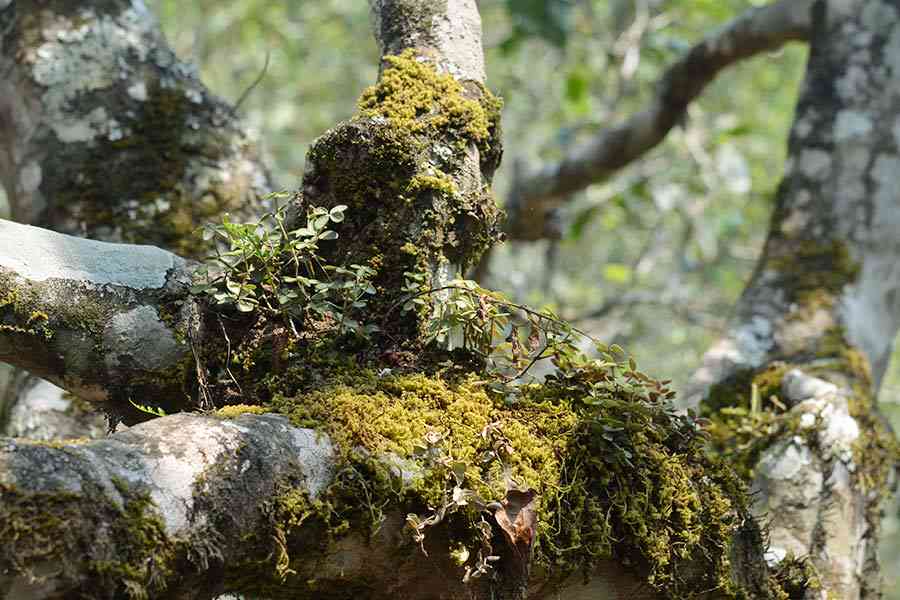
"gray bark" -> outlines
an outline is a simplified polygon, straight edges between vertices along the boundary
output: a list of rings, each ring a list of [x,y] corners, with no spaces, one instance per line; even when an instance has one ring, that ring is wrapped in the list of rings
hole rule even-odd
[[[179,61],[164,41],[157,22],[142,1],[113,0],[108,2],[68,3],[7,2],[0,12],[0,147],[0,179],[6,189],[14,220],[56,229],[61,232],[112,241],[155,244],[191,256],[203,251],[202,244],[190,236],[194,228],[225,212],[252,217],[261,196],[270,191],[268,177],[253,146],[232,109],[209,92],[198,79],[194,66]]]
[[[205,248],[192,230],[226,212],[242,217],[255,215],[263,209],[260,198],[272,189],[267,172],[234,111],[202,86],[193,65],[180,61],[165,43],[156,20],[142,2],[120,1],[45,5],[33,2],[6,2],[0,10],[0,185],[6,189],[13,220],[99,240],[152,244],[196,258]],[[12,415],[4,430],[11,435],[29,435],[40,429],[42,437],[53,435],[49,426],[39,426],[35,415],[44,414],[65,438],[65,432],[86,425],[86,431],[99,431],[99,426],[76,408],[62,390],[18,373],[0,395],[0,412]],[[39,388],[40,394],[24,393]]]
[[[313,501],[334,479],[331,444],[326,437],[289,426],[282,417],[248,415],[231,422],[193,415],[176,415],[154,420],[99,442],[40,444],[3,440],[0,458],[0,491],[5,496],[0,521],[13,536],[0,557],[0,588],[16,598],[56,598],[86,592],[102,597],[144,592],[155,598],[207,598],[224,591],[259,588],[263,581],[241,581],[241,569],[250,561],[275,561],[281,551],[302,557],[291,561],[285,580],[271,581],[271,597],[296,597],[316,579],[316,593],[363,594],[367,597],[468,598],[493,596],[488,578],[464,585],[444,549],[433,549],[428,562],[403,530],[404,514],[389,512],[376,537],[357,531],[335,539],[314,519],[285,538],[285,523],[276,519],[274,500],[286,485]],[[6,306],[2,358],[22,363],[72,389],[92,392],[97,400],[121,395],[118,389],[105,389],[121,369],[165,369],[188,358],[190,301],[181,294],[185,263],[161,250],[83,241],[3,222],[9,239],[34,241],[1,249],[5,293],[37,303],[24,310],[20,304]],[[474,2],[437,2],[406,14],[418,23],[401,29],[379,28],[383,47],[393,52],[407,47],[464,81],[482,82],[478,15]],[[570,581],[573,597],[655,597],[655,593],[635,594],[640,582],[610,564],[590,586]],[[95,328],[58,319],[62,309],[43,285],[99,304],[104,324]],[[452,172],[459,189],[481,188],[484,159],[473,146]],[[555,595],[561,587],[536,577],[528,597],[543,598]],[[58,340],[59,336],[81,343],[91,360],[79,363]],[[158,404],[167,390],[130,390],[137,402]],[[404,7],[389,1],[373,5],[376,20]],[[179,301],[186,308],[161,321],[161,304]],[[48,317],[29,324],[30,312],[47,310]],[[457,19],[466,24],[464,37],[452,32]],[[41,254],[28,247],[66,250]],[[47,517],[46,526],[37,526],[38,513]],[[314,186],[306,185],[308,194],[319,200]],[[522,588],[503,597],[524,597]],[[126,315],[141,318],[136,328]],[[133,381],[135,373],[124,373],[124,380]],[[28,353],[16,351],[27,342]]]
[[[789,157],[764,251],[753,277],[739,301],[726,335],[706,354],[702,368],[694,376],[689,397],[691,404],[729,387],[770,365],[786,365],[794,370],[782,379],[781,395],[789,414],[815,436],[787,435],[763,452],[756,470],[759,511],[771,517],[772,562],[787,553],[811,556],[832,595],[842,598],[872,598],[879,597],[876,550],[880,503],[896,459],[889,446],[893,436],[880,421],[874,402],[900,323],[900,247],[898,243],[900,144],[895,123],[900,122],[900,14],[895,3],[878,0],[822,1],[815,3],[810,61],[789,142]]]
[[[112,414],[126,414],[131,397],[159,398],[160,405],[176,408],[170,403],[182,397],[192,362],[189,324],[197,309],[187,292],[191,281],[186,261],[157,247],[107,243],[67,236],[43,229],[0,220],[0,359],[49,380],[85,400],[105,407]]]
[[[781,0],[770,5],[752,8],[700,42],[668,69],[659,82],[654,96],[647,107],[621,123],[599,132],[584,144],[575,147],[558,162],[543,165],[513,182],[513,187],[506,201],[508,215],[507,232],[512,239],[533,240],[559,236],[548,222],[553,210],[566,201],[574,192],[605,179],[640,157],[663,141],[671,129],[684,120],[688,106],[722,70],[737,62],[761,53],[774,50],[789,42],[807,40],[810,32],[810,9],[814,0]]]

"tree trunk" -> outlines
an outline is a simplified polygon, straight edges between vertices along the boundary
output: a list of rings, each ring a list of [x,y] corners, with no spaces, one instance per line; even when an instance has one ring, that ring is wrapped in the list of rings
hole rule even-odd
[[[877,547],[880,507],[898,456],[893,436],[877,413],[875,400],[900,323],[900,250],[896,238],[900,201],[897,194],[900,143],[892,126],[900,116],[900,99],[894,90],[900,81],[900,69],[893,68],[900,55],[900,15],[893,4],[862,0],[854,2],[822,1],[815,3],[810,61],[789,143],[789,157],[762,257],[737,307],[726,336],[708,352],[692,383],[691,404],[705,396],[708,411],[753,405],[757,412],[740,418],[718,416],[722,446],[731,450],[742,442],[751,450],[741,458],[753,468],[757,512],[771,520],[769,559],[774,564],[787,554],[810,557],[822,576],[824,589],[841,598],[879,598]],[[749,440],[737,430],[748,425],[757,428],[759,438]]]

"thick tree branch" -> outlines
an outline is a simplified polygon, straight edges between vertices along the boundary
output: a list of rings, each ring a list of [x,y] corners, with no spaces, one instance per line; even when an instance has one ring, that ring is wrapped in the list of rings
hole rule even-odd
[[[122,412],[131,397],[144,397],[144,402],[169,404],[183,395],[186,368],[191,362],[188,325],[194,305],[188,297],[189,276],[185,260],[156,247],[106,243],[72,237],[29,226],[0,220],[0,360],[27,369],[88,400],[103,404],[112,412]]]
[[[149,422],[104,440],[51,446],[0,438],[0,526],[4,541],[0,554],[0,589],[4,597],[22,599],[69,598],[84,593],[97,598],[125,597],[144,589],[152,598],[211,598],[227,588],[227,579],[241,577],[241,566],[254,556],[275,562],[277,546],[275,495],[292,487],[314,500],[333,478],[333,450],[328,440],[311,431],[290,427],[285,419],[273,416],[244,416],[233,421],[178,414]],[[291,551],[303,545],[327,544],[327,531],[310,529],[313,539],[290,539]],[[315,571],[330,563],[316,552],[305,563],[304,577],[327,576]],[[354,555],[354,543],[345,544],[345,566]],[[326,570],[337,578],[341,563],[335,561]]]
[[[515,182],[506,204],[508,215],[507,230],[512,239],[534,240],[546,237],[546,220],[549,212],[574,192],[604,179],[643,155],[662,141],[673,127],[684,119],[687,107],[722,70],[739,61],[780,47],[788,42],[807,40],[810,34],[810,10],[813,0],[782,0],[773,4],[751,9],[699,43],[667,70],[658,83],[656,92],[648,107],[624,122],[602,131],[586,143],[575,148],[559,162],[547,165]]]
[[[103,440],[46,445],[0,437],[0,528],[5,538],[0,550],[0,594],[19,600],[69,598],[84,593],[100,599],[143,592],[155,599],[208,599],[222,593],[266,589],[267,598],[360,597],[372,598],[465,599],[488,597],[488,578],[463,585],[461,567],[454,565],[440,535],[431,535],[424,555],[407,528],[401,505],[390,508],[376,533],[354,526],[349,533],[335,536],[323,520],[329,512],[314,502],[326,498],[342,475],[334,446],[325,435],[291,426],[285,418],[274,415],[243,415],[232,420],[183,414],[154,420]],[[589,586],[578,575],[560,586],[536,577],[526,597],[536,599],[553,597],[651,600],[660,597],[648,587],[639,585],[611,561],[603,563]],[[414,476],[386,458],[385,463],[398,480]]]
[[[240,218],[262,211],[260,199],[272,187],[260,157],[233,110],[214,95],[196,77],[196,67],[179,60],[165,42],[156,18],[140,3],[122,1],[57,4],[25,2],[3,3],[0,17],[0,180],[11,201],[13,219],[61,232],[114,242],[149,243],[197,258],[207,247],[192,231],[226,211]],[[43,413],[64,432],[85,424],[86,418],[61,392],[39,381],[15,375],[15,384],[0,394],[0,413],[14,413],[8,424],[10,433],[52,435],[51,429],[37,425],[36,413]],[[40,390],[40,394],[20,394],[23,390]],[[35,403],[16,407],[22,398]]]

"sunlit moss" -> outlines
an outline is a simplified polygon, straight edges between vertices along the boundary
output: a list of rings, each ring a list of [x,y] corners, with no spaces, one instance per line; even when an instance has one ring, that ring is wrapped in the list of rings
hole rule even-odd
[[[420,374],[380,377],[373,371],[357,372],[302,394],[275,397],[269,407],[290,417],[294,425],[324,430],[337,445],[348,465],[367,477],[370,503],[381,507],[386,498],[414,508],[442,506],[453,486],[461,486],[479,499],[457,509],[457,518],[475,524],[485,504],[502,500],[510,486],[538,492],[538,515],[535,560],[553,573],[588,572],[602,559],[617,559],[645,577],[649,584],[673,598],[689,598],[698,585],[737,590],[730,581],[729,544],[738,522],[747,517],[744,489],[729,468],[707,457],[703,449],[704,439],[691,420],[623,391],[592,398],[589,384],[575,377],[528,387],[517,401],[511,404],[486,392],[483,382],[470,375],[454,381]],[[346,495],[357,500],[348,506],[331,499],[331,514],[350,518],[359,508],[359,488]],[[472,544],[471,532],[465,528],[454,530],[457,543]],[[408,472],[406,483],[384,465],[393,461]],[[701,576],[685,573],[697,561],[705,565]],[[329,493],[340,495],[339,486]]]
[[[244,414],[264,414],[266,411],[265,407],[241,404],[223,406],[214,412],[215,416],[226,419],[232,419]]]

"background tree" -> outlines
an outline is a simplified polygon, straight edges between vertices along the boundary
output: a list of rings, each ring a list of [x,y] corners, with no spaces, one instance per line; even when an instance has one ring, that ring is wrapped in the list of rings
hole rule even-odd
[[[867,235],[877,235],[863,228],[850,234],[836,231],[826,245],[828,252],[803,252],[805,245],[818,241],[819,233],[814,229],[808,230],[817,237],[803,242],[803,228],[795,238],[791,232],[772,236],[764,258],[769,267],[760,269],[761,276],[754,280],[735,321],[733,330],[738,332],[725,356],[725,369],[717,369],[715,375],[724,382],[727,375],[736,373],[740,375],[733,390],[726,386],[719,386],[719,403],[735,405],[729,419],[715,419],[714,432],[724,434],[715,436],[724,446],[724,452],[734,452],[733,440],[744,441],[733,436],[736,427],[738,435],[747,428],[747,420],[764,419],[773,439],[748,440],[755,452],[750,455],[751,464],[763,452],[763,460],[757,474],[759,479],[777,492],[779,488],[790,493],[806,493],[810,497],[819,495],[816,481],[800,481],[799,492],[782,483],[767,481],[766,476],[784,471],[786,460],[794,467],[797,463],[796,456],[787,456],[792,452],[811,452],[812,459],[803,454],[801,462],[812,464],[809,477],[815,480],[815,472],[831,473],[824,488],[827,501],[820,510],[817,502],[810,501],[806,512],[813,516],[786,523],[781,529],[775,528],[776,540],[783,545],[775,547],[779,550],[789,549],[801,554],[807,549],[821,569],[828,587],[843,594],[853,594],[860,581],[855,575],[845,575],[861,565],[849,566],[842,564],[830,564],[826,557],[860,555],[859,539],[872,539],[872,502],[875,498],[861,495],[852,487],[860,485],[875,485],[877,481],[864,479],[867,477],[877,479],[883,475],[883,470],[877,460],[873,463],[860,463],[858,454],[851,457],[830,453],[835,440],[826,436],[835,433],[826,425],[818,435],[812,432],[806,437],[807,443],[779,444],[776,439],[784,434],[793,419],[803,423],[807,420],[801,413],[818,414],[821,419],[833,419],[838,424],[848,422],[846,414],[849,409],[863,431],[875,430],[878,424],[868,419],[868,405],[863,400],[872,393],[871,383],[866,380],[859,356],[864,356],[876,364],[876,383],[880,376],[883,352],[876,343],[867,347],[853,330],[856,323],[845,314],[840,314],[835,308],[848,304],[847,298],[854,298],[853,286],[860,272],[865,273],[866,265],[877,264],[878,256],[866,252],[867,247],[859,241],[860,231]],[[779,304],[780,300],[762,303],[753,300],[754,290],[761,290],[764,295],[771,291],[772,281],[766,281],[766,271],[780,273],[792,268],[795,256],[804,262],[804,268],[813,272],[838,265],[849,267],[837,271],[834,277],[827,280],[801,281],[796,277],[783,277],[783,281],[776,278],[777,291],[784,289],[787,295],[787,304]],[[846,391],[825,386],[822,382],[794,372],[787,380],[795,386],[786,385],[779,399],[776,392],[775,408],[765,406],[772,411],[759,411],[759,398],[766,400],[771,392],[782,391],[774,384],[779,382],[787,366],[806,368],[809,374],[833,380]],[[839,530],[829,530],[827,514],[836,505],[860,511],[856,518],[847,518],[844,523],[852,526],[845,537],[837,534]],[[111,298],[109,311],[122,312],[116,301],[130,307],[134,305],[135,297],[141,298],[141,285],[132,278],[126,284],[139,286],[132,292],[125,291],[133,296]],[[815,536],[801,536],[804,527],[817,531],[826,530],[825,540],[816,539],[813,546],[783,544],[785,538],[810,539]],[[760,333],[760,315],[753,313],[764,309],[764,317],[771,318],[774,314],[785,321],[777,327],[770,327],[769,333],[774,341],[767,341],[765,332]],[[780,195],[780,205],[785,212],[795,202],[789,178]],[[36,243],[43,239],[54,240],[53,244],[71,244],[55,238],[43,238],[32,231],[9,229],[20,240],[27,236],[38,235],[34,239]],[[149,306],[156,308],[174,300],[164,294],[157,294],[152,298],[143,297],[140,302],[149,301]],[[769,352],[768,356],[747,352],[747,322],[755,337],[751,339],[751,347],[757,350],[762,347]],[[128,348],[125,354],[150,356],[160,348]],[[829,545],[829,538],[851,539],[852,548],[838,548]],[[867,457],[877,459],[882,449],[876,439],[869,447]],[[858,474],[848,477],[846,481],[837,475],[841,469],[858,469]],[[865,355],[860,355],[847,345],[845,337],[860,345]],[[13,327],[36,329],[41,324],[39,318],[37,323],[13,323]],[[126,498],[125,507],[142,507],[143,496],[138,495],[135,503]],[[135,382],[134,373],[126,371],[135,366],[128,364],[122,379],[128,382]],[[101,381],[96,384],[107,389],[114,397],[117,389],[109,386],[110,381]],[[780,360],[774,374],[763,367],[774,360]],[[49,301],[49,314],[55,317],[61,307]],[[307,176],[307,192],[310,182],[321,181],[321,172],[318,177],[313,169],[313,175]],[[22,340],[24,335],[34,337],[33,333],[12,331],[11,336]],[[765,500],[777,504],[779,493],[766,495]],[[164,255],[153,255],[148,265],[158,267],[159,262],[154,259]],[[798,406],[785,414],[779,414],[793,403],[798,401]],[[757,378],[763,374],[772,376],[767,379],[768,387],[763,387],[763,380]],[[722,352],[711,357],[721,359],[714,366],[723,366]],[[818,64],[826,74],[829,70],[827,61]],[[165,579],[164,574],[150,568],[150,573]],[[768,559],[774,563],[781,557],[777,552]],[[840,64],[840,53],[835,51],[834,64]],[[847,337],[838,326],[846,327],[851,333]],[[875,567],[869,561],[865,566],[867,573]],[[842,503],[835,503],[835,498],[841,498],[841,493],[846,493]],[[181,327],[182,323],[176,318],[170,325]],[[120,339],[130,342],[124,329]],[[798,143],[798,153],[808,150]],[[313,153],[312,164],[321,164]],[[519,34],[518,28],[513,30],[512,40]],[[757,393],[753,390],[750,380],[755,380]],[[871,107],[864,106],[859,112],[871,111]],[[834,213],[824,209],[823,214],[830,217]],[[36,347],[34,355],[40,357],[40,347]],[[72,329],[83,334],[77,323]],[[815,94],[811,94],[813,105],[818,100]],[[168,290],[175,296],[184,291]],[[765,568],[750,569],[762,574]],[[17,249],[11,249],[10,254],[17,257]],[[622,590],[622,586],[613,584],[613,589]],[[125,577],[126,582],[141,578]],[[869,7],[869,20],[875,18]],[[868,584],[870,578],[866,576],[861,581]],[[46,362],[37,369],[50,367]],[[432,277],[442,277],[432,270]],[[790,289],[796,279],[797,289]],[[850,384],[857,384],[850,394],[850,390]],[[864,584],[863,594],[870,593]],[[847,443],[846,439],[836,439],[840,443]],[[807,323],[807,317],[814,320],[813,324]],[[857,402],[846,402],[848,396]],[[276,479],[285,473],[274,473]],[[840,157],[836,155],[835,162],[840,164]],[[890,329],[888,321],[882,329]],[[617,578],[613,577],[605,580],[615,582]],[[172,356],[176,363],[180,356]],[[179,316],[185,317],[186,313],[182,311]],[[187,440],[185,448],[191,448]],[[800,402],[813,397],[817,399]],[[796,244],[801,244],[799,253]],[[119,357],[123,354],[119,346]],[[870,556],[865,552],[860,552],[864,556]],[[171,264],[178,264],[174,258]],[[80,375],[76,370],[72,375]],[[762,395],[758,395],[762,386]],[[181,427],[188,427],[180,422]]]

